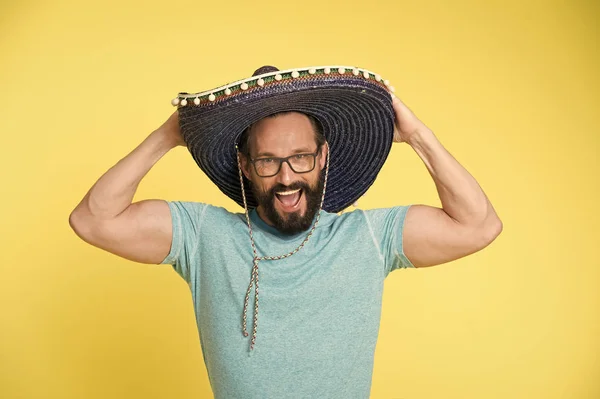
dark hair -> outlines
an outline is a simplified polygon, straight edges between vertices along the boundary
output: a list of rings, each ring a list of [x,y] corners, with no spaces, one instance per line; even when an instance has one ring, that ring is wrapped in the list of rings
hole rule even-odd
[[[317,150],[320,151],[326,140],[324,136],[322,127],[320,123],[317,119],[312,116],[307,114],[302,114],[307,116],[310,121],[314,131],[315,135],[315,139],[317,146]],[[252,129],[257,122],[255,122],[246,128],[240,137],[238,145],[239,151],[246,156],[250,158],[249,137]],[[270,118],[291,113],[295,111],[283,111],[270,115],[265,118]]]

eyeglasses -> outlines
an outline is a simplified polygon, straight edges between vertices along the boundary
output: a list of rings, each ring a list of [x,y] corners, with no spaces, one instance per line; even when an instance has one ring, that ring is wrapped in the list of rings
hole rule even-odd
[[[253,159],[250,161],[253,165],[258,176],[263,177],[271,177],[277,175],[281,168],[283,162],[286,162],[291,169],[296,173],[307,173],[313,170],[316,164],[316,155],[318,154],[318,150],[314,153],[304,153],[296,154],[283,158],[279,158],[273,157]]]

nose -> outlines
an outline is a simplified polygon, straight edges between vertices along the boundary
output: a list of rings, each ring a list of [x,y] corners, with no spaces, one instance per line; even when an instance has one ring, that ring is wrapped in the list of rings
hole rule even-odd
[[[287,162],[282,162],[281,168],[277,176],[277,179],[278,183],[288,186],[289,185],[295,180],[295,174]]]

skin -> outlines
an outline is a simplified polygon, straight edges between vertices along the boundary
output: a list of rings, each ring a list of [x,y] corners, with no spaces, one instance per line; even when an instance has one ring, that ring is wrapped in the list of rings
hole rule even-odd
[[[393,105],[396,117],[394,141],[400,145],[409,145],[421,159],[435,183],[442,206],[436,207],[418,204],[412,206],[407,214],[404,226],[403,245],[405,254],[417,268],[443,264],[476,252],[490,244],[502,232],[502,223],[489,200],[475,179],[442,145],[431,130],[399,99],[393,98]],[[173,148],[185,145],[179,130],[178,114],[176,110],[166,122],[148,136],[143,142],[100,177],[68,217],[70,225],[77,235],[90,244],[127,259],[143,263],[158,264],[168,255],[172,239],[172,225],[169,207],[165,200],[151,199],[132,203],[138,185],[154,164]],[[270,118],[259,124],[252,148],[258,151],[268,151],[279,157],[287,156],[302,147],[310,146],[309,150],[317,149],[310,123],[299,115]],[[266,188],[278,181],[284,184],[301,179],[313,184],[319,170],[306,174],[294,174],[285,163],[276,177],[257,179],[246,163],[243,168],[246,175],[252,182]],[[325,156],[319,156],[319,169],[324,168]],[[306,211],[306,205],[301,203],[300,212]]]
[[[479,251],[489,245],[502,231],[502,223],[489,200],[473,176],[447,151],[428,127],[399,99],[393,96],[393,105],[396,116],[394,142],[408,144],[422,160],[434,181],[442,206],[441,208],[424,205],[415,205],[411,207],[406,216],[403,242],[405,254],[416,267],[440,265]]]
[[[253,128],[249,140],[250,155],[253,159],[267,157],[287,157],[294,154],[303,153],[314,153],[317,149],[314,130],[308,118],[300,113],[289,113],[261,120]],[[278,183],[287,186],[295,182],[300,181],[307,183],[312,187],[316,185],[320,172],[325,166],[328,151],[326,143],[316,159],[316,167],[309,173],[295,173],[287,163],[282,163],[279,173],[272,177],[261,177],[257,175],[255,170],[246,156],[242,156],[241,165],[243,173],[258,190],[268,191]],[[307,212],[307,203],[305,194],[303,192],[298,204],[298,209],[293,211],[303,215]],[[274,204],[276,210],[283,219],[288,218],[290,213],[279,201],[275,199]],[[258,206],[257,211],[260,217],[269,225],[275,224],[268,218],[262,206]]]

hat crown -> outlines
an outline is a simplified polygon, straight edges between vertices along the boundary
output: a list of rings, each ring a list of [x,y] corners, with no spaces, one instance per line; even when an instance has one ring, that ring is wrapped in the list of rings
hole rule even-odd
[[[262,74],[278,71],[280,70],[278,68],[273,66],[266,65],[261,67],[254,72],[252,76],[262,75]]]

